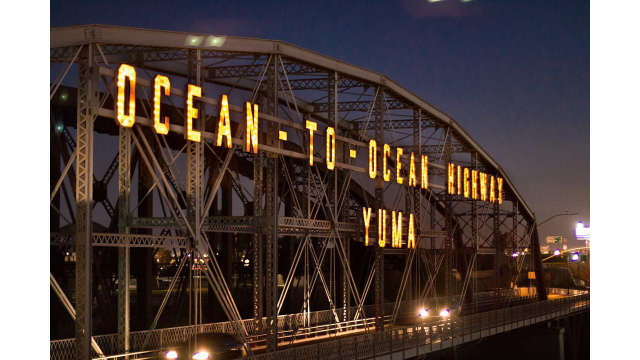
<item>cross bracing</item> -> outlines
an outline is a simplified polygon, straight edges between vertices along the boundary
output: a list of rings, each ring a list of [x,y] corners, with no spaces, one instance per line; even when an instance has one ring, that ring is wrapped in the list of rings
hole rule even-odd
[[[536,271],[539,297],[545,298],[539,263],[532,260],[539,249],[534,215],[502,168],[453,119],[385,76],[279,41],[92,25],[51,29],[51,61],[56,72],[51,88],[52,127],[51,254],[72,253],[76,274],[75,287],[61,281],[60,292],[73,290],[76,314],[75,357],[88,359],[94,334],[116,332],[118,352],[135,351],[139,343],[132,340],[132,327],[142,331],[164,326],[189,326],[224,320],[251,353],[254,336],[261,336],[269,351],[275,351],[291,335],[279,326],[281,316],[296,316],[298,327],[311,329],[315,310],[328,311],[323,323],[338,332],[356,328],[381,330],[409,310],[409,304],[430,302],[467,309],[477,303],[484,284],[478,284],[478,268],[506,265],[515,277],[519,272]],[[392,182],[377,183],[368,178],[368,140],[373,139],[406,150],[400,160],[389,156],[388,167],[393,174],[409,178],[407,161],[411,152],[429,156],[429,189],[412,188]],[[449,161],[502,177],[505,181],[501,206],[447,194],[446,180]],[[401,225],[400,248],[364,246],[363,208],[374,209],[368,236],[374,245],[378,240],[377,208],[395,210],[416,216],[416,249],[407,248],[409,228],[406,222]],[[116,73],[123,62],[137,68],[134,128],[122,128],[115,119]],[[175,85],[162,104],[162,115],[171,118],[170,134],[160,135],[153,130],[153,79],[156,74],[167,75]],[[258,155],[244,150],[244,101],[260,104],[260,136]],[[187,83],[203,87],[194,127],[202,133],[202,142],[185,141],[186,121],[185,89]],[[229,95],[231,149],[216,145],[221,93]],[[328,169],[325,148],[328,127],[335,129],[335,170]],[[314,166],[309,166],[309,134],[305,121],[316,121]],[[128,284],[133,277],[137,280],[136,304],[147,316],[130,310]],[[102,305],[117,314],[113,323],[91,310],[96,296]],[[152,276],[166,272],[171,282],[152,291]],[[510,261],[509,251],[529,249],[524,261]],[[510,282],[495,275],[491,288],[511,289]],[[51,276],[65,278],[64,266],[54,266]],[[154,291],[162,294],[161,307],[153,304]],[[286,143],[277,139],[280,131],[288,132]],[[79,70],[77,79],[67,75],[72,67]],[[95,263],[107,264],[96,271]]]

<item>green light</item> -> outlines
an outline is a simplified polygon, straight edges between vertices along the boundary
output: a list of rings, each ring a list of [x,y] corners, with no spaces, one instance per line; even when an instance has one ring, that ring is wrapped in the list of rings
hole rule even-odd
[[[65,93],[61,94],[60,98],[62,101],[66,101],[68,97],[69,96]]]
[[[57,123],[55,127],[56,131],[61,132],[63,131],[64,127],[65,126],[61,123]]]

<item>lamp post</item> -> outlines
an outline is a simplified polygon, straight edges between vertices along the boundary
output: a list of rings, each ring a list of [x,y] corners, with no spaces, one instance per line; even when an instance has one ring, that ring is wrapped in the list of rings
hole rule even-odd
[[[567,210],[564,212],[553,215],[541,222],[537,224],[538,228],[542,226],[542,225],[555,218],[561,216],[567,216],[578,215],[578,213],[576,212],[570,212]],[[569,269],[568,267],[568,263],[567,265],[567,269]]]
[[[542,226],[545,223],[551,220],[556,217],[563,216],[567,216],[578,215],[578,213],[576,212],[570,213],[567,209],[567,211],[553,215],[543,221],[539,223],[538,222],[538,227]]]
[[[542,225],[555,218],[561,216],[569,216],[578,215],[578,213],[576,212],[569,212],[567,209],[565,212],[559,213],[551,216],[544,220],[545,221],[540,222],[537,224],[538,228],[542,226]]]

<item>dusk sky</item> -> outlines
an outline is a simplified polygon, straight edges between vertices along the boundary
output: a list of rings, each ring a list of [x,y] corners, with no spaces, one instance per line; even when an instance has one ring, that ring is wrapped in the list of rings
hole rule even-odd
[[[282,40],[384,74],[454,118],[505,170],[540,221],[565,210],[578,212],[579,216],[557,218],[540,228],[541,242],[548,235],[566,235],[570,240],[570,246],[580,245],[574,239],[573,231],[576,221],[589,222],[589,1],[557,1],[479,0],[445,0],[433,3],[426,0],[370,1],[274,1],[267,4],[262,1],[119,1],[99,2],[56,0],[51,2],[51,27],[93,23]]]

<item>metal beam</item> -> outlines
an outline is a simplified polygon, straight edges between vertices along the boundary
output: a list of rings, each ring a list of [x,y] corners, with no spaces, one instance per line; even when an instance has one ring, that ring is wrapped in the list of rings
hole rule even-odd
[[[90,343],[92,328],[92,249],[91,241],[92,227],[92,218],[91,211],[93,203],[93,127],[98,105],[97,93],[98,89],[98,76],[97,67],[94,61],[94,44],[90,43],[83,50],[79,61],[78,76],[77,124],[76,197],[77,210],[76,223],[76,272],[75,291],[77,316],[75,323],[76,351],[76,359],[83,360],[90,358]]]

